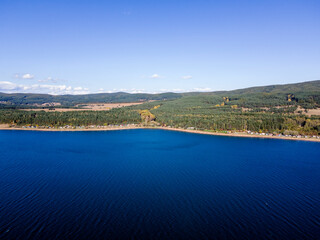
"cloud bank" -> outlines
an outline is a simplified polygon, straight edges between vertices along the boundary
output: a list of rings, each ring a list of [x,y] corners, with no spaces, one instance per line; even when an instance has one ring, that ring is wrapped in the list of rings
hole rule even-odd
[[[29,73],[27,73],[22,75],[18,74],[16,74],[15,73],[14,78],[19,79],[33,79],[34,77],[35,76]]]
[[[109,93],[124,92],[133,94],[138,93],[157,94],[165,93],[170,92],[178,93],[193,92],[211,92],[214,90],[210,88],[198,88],[184,89],[180,88],[168,89],[152,90],[138,89],[133,88],[131,89],[121,89],[105,90],[101,88],[95,93]]]
[[[70,94],[86,94],[90,93],[88,88],[80,87],[73,87],[65,85],[61,85],[41,84],[31,84],[33,85],[18,84],[7,81],[0,81],[0,92],[11,93],[43,93],[55,95]]]
[[[119,89],[105,90],[101,88],[96,91],[91,91],[87,88],[79,86],[75,87],[64,85],[42,84],[33,84],[29,85],[23,84],[19,84],[7,81],[0,81],[0,92],[9,93],[39,93],[55,95],[62,95],[69,94],[76,95],[80,94],[101,93],[106,93],[125,92],[134,94],[135,93],[148,93],[153,94],[171,92],[181,93],[184,92],[207,92],[214,91],[210,88],[197,88],[185,89],[179,88],[169,89],[151,90],[131,88],[132,89]]]
[[[28,74],[24,74],[22,77],[22,79],[33,79],[34,77],[34,75],[27,73]]]

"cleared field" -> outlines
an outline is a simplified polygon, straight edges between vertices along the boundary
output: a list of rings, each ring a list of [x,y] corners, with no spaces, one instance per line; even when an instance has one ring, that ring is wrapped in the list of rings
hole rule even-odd
[[[295,112],[295,114],[299,114],[299,112],[303,112],[301,113],[304,114],[308,116],[312,116],[312,115],[316,116],[320,116],[320,108],[312,109],[308,109],[307,111],[304,109],[300,107],[299,106]]]
[[[79,111],[107,111],[114,108],[118,108],[130,106],[143,104],[145,102],[137,102],[133,103],[105,103],[85,104],[80,104],[75,106],[80,108],[48,108],[26,109],[22,109],[25,111],[36,111],[55,112],[60,112]]]

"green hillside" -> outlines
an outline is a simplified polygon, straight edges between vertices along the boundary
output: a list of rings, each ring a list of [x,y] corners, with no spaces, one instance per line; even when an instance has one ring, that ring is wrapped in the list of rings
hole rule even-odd
[[[111,103],[134,102],[154,100],[169,100],[178,99],[182,97],[203,96],[229,96],[235,99],[239,99],[244,98],[250,102],[252,98],[262,97],[265,101],[265,104],[269,103],[274,104],[271,100],[277,101],[283,97],[283,95],[294,94],[296,99],[304,99],[307,103],[311,103],[314,101],[319,103],[320,80],[312,81],[302,83],[281,85],[275,85],[259,87],[255,87],[229,91],[223,91],[202,93],[198,92],[184,93],[173,93],[151,94],[131,94],[122,92],[114,93],[86,94],[88,95],[60,95],[38,94],[26,94],[20,93],[12,94],[0,93],[0,107],[16,106],[24,107],[36,104],[53,103],[59,103],[64,106],[72,106],[83,103]]]
[[[25,106],[30,107],[30,105],[38,104],[40,105],[46,103],[59,103],[63,106],[74,106],[78,104],[85,103],[115,103],[132,102],[136,102],[154,100],[167,100],[179,98],[183,95],[175,93],[149,94],[132,94],[121,92],[117,93],[102,93],[98,94],[76,95],[60,95],[38,94],[26,94],[20,93],[12,94],[0,93],[0,102],[2,107],[7,106],[19,106],[21,107]]]
[[[27,106],[32,103],[55,102],[61,101],[61,103],[70,106],[78,103],[101,102],[128,102],[154,100],[138,105],[105,111],[82,111],[60,112],[28,111],[8,109],[0,109],[0,123],[8,123],[19,126],[29,124],[43,126],[57,126],[102,125],[136,123],[148,124],[148,121],[158,125],[214,131],[250,131],[275,133],[320,135],[320,81],[312,81],[303,83],[250,88],[231,91],[203,93],[190,93],[178,94],[174,93],[156,94],[132,94],[124,93],[83,95],[77,96],[58,96],[27,94],[3,94],[1,100],[16,103],[18,107]],[[142,114],[147,114],[147,118]]]

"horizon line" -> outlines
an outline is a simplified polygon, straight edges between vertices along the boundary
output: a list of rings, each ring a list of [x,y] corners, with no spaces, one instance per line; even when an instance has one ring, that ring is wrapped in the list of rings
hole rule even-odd
[[[163,89],[165,91],[144,91],[133,88],[131,91],[125,91],[128,89],[116,89],[113,91],[100,91],[84,93],[69,93],[61,94],[33,92],[6,92],[0,91],[0,94],[26,94],[41,95],[62,96],[69,96],[67,95],[78,96],[92,95],[101,94],[113,94],[120,93],[133,94],[131,95],[138,94],[147,94],[151,95],[160,94],[172,93],[176,94],[193,93],[206,93],[227,92],[234,91],[253,88],[266,87],[277,86],[292,85],[320,81],[320,79],[315,79],[317,80],[311,80],[299,82],[291,83],[278,84],[264,85],[257,85],[248,87],[240,88],[229,90],[213,90],[210,88],[194,88],[189,90],[183,89],[175,89],[171,90]],[[60,87],[59,85],[51,85],[54,86]]]

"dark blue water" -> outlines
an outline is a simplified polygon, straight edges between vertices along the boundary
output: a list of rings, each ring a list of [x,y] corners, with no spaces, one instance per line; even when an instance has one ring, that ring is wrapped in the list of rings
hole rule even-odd
[[[22,131],[0,131],[0,239],[252,239],[320,239],[320,143],[266,139],[220,137],[159,130],[124,130],[105,132],[44,132]]]

